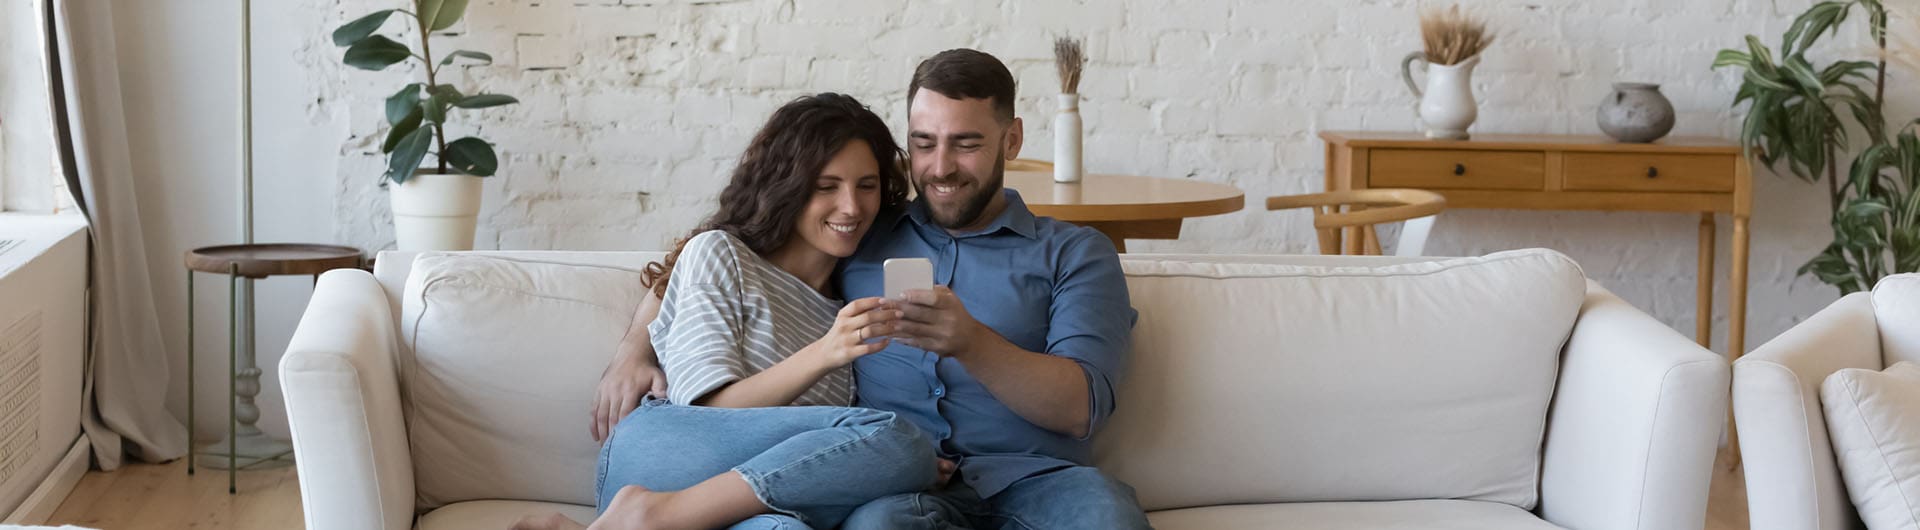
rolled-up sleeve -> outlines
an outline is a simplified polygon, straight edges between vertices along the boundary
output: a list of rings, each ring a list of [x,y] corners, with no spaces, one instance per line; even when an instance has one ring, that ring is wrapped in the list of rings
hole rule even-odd
[[[1072,359],[1080,365],[1087,377],[1090,409],[1087,438],[1097,432],[1111,416],[1116,406],[1115,391],[1126,373],[1132,329],[1138,314],[1131,306],[1124,275],[1115,247],[1106,236],[1090,228],[1081,228],[1060,247],[1052,300],[1046,353]]]
[[[648,326],[652,341],[668,381],[669,401],[679,404],[691,404],[721,387],[745,377],[744,357],[740,348],[746,333],[741,304],[735,293],[740,292],[738,262],[731,246],[719,231],[702,233],[687,242],[672,271],[658,317]]]

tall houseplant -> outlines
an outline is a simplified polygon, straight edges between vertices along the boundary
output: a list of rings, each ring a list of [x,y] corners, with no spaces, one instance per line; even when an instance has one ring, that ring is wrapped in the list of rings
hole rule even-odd
[[[1735,67],[1743,71],[1743,80],[1732,105],[1751,103],[1739,137],[1751,157],[1810,182],[1826,179],[1834,241],[1798,270],[1836,287],[1844,294],[1869,289],[1881,278],[1893,273],[1920,271],[1920,167],[1920,138],[1915,137],[1920,118],[1890,126],[1883,112],[1887,85],[1888,11],[1881,0],[1829,0],[1818,3],[1796,18],[1782,38],[1778,55],[1753,35],[1746,36],[1746,48],[1719,51],[1713,68]],[[1807,58],[1807,51],[1824,36],[1835,35],[1856,7],[1866,13],[1869,36],[1881,54],[1870,60],[1841,60],[1817,69]],[[1867,144],[1843,170],[1840,163],[1857,137]]]
[[[451,27],[464,15],[468,0],[412,0],[414,10],[392,9],[377,11],[340,26],[331,34],[335,45],[345,47],[344,64],[366,70],[379,71],[399,63],[418,60],[426,81],[407,84],[385,100],[384,114],[389,126],[381,149],[388,159],[383,177],[392,181],[391,191],[399,247],[404,250],[470,250],[481,196],[478,178],[494,175],[499,164],[493,146],[471,135],[447,142],[445,127],[453,109],[478,109],[517,103],[514,97],[498,94],[468,94],[439,80],[442,69],[463,58],[485,65],[493,61],[489,54],[467,50],[449,52],[436,61],[431,48],[431,33]],[[396,13],[411,21],[418,36],[419,52],[396,40],[375,33]],[[433,167],[420,167],[428,154],[435,156]]]

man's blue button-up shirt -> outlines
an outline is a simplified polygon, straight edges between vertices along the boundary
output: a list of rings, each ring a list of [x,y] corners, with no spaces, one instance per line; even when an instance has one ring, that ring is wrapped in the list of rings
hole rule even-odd
[[[1125,372],[1131,330],[1137,315],[1130,303],[1119,259],[1111,241],[1096,230],[1033,215],[1015,190],[1005,189],[1006,209],[981,231],[953,234],[930,222],[924,201],[917,200],[897,219],[879,219],[856,255],[845,263],[839,279],[847,300],[883,295],[883,262],[890,258],[925,257],[934,263],[935,283],[952,288],[971,316],[1022,349],[1073,359],[1084,370],[1091,409],[1088,433],[1097,432],[1114,411],[1116,388]],[[958,361],[897,343],[855,362],[859,405],[898,413],[934,437],[943,456],[959,459],[960,475],[985,499],[1026,477],[1072,465],[1089,465],[1092,441],[1050,431],[1025,420],[1000,401]]]

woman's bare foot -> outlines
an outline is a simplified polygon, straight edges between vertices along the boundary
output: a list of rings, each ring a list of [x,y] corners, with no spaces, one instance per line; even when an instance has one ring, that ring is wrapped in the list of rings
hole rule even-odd
[[[515,523],[509,530],[584,530],[586,526],[558,513],[553,513],[545,516],[525,516]]]

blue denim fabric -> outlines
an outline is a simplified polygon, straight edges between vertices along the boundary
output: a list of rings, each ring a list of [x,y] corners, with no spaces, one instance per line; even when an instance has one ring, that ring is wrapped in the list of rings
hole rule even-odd
[[[927,489],[938,475],[932,443],[919,429],[890,412],[853,407],[785,407],[738,409],[677,405],[651,398],[616,426],[601,450],[597,486],[597,510],[604,510],[615,494],[625,485],[638,485],[656,491],[680,491],[728,470],[739,472],[764,504],[798,522],[776,517],[753,518],[733,528],[780,528],[776,525],[800,522],[815,528],[832,528],[856,507],[879,497]]]
[[[1092,467],[1072,466],[1039,473],[1012,483],[995,495],[984,499],[961,480],[938,492],[900,494],[879,499],[860,507],[847,517],[842,527],[846,530],[906,530],[929,529],[1028,530],[1076,529],[1119,530],[1150,529],[1132,488]]]

